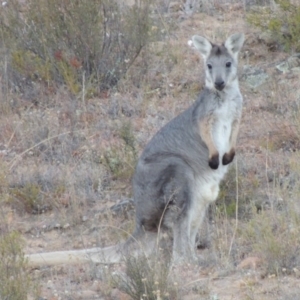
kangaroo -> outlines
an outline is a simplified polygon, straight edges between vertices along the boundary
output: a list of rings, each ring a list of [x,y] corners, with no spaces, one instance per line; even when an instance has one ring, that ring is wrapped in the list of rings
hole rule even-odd
[[[30,265],[66,263],[90,260],[96,262],[118,262],[121,258],[121,254],[126,252],[132,254],[132,244],[136,241],[145,241],[145,237],[152,238],[161,229],[170,229],[173,234],[173,261],[195,259],[196,237],[209,204],[216,200],[219,192],[219,185],[235,155],[237,138],[242,111],[243,98],[240,92],[237,73],[238,59],[238,54],[244,42],[244,35],[237,33],[232,35],[221,45],[216,45],[210,42],[206,38],[196,35],[192,37],[193,44],[203,57],[205,66],[205,87],[194,104],[176,117],[159,130],[146,146],[138,161],[133,178],[133,193],[136,211],[136,227],[132,235],[125,243],[106,248],[96,248],[84,250],[56,252],[28,255]],[[148,251],[152,251],[153,241],[151,247],[146,246]]]

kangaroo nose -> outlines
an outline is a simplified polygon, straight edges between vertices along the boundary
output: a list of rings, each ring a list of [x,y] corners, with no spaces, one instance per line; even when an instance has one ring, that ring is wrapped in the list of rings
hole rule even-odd
[[[220,91],[223,90],[224,86],[225,88],[225,82],[223,80],[219,80],[215,82],[215,88]]]

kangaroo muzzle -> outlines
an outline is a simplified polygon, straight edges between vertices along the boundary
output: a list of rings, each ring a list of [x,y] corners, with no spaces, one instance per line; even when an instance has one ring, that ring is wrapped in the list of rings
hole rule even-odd
[[[216,89],[220,91],[222,91],[223,90],[225,86],[225,82],[222,80],[216,80],[214,84]]]

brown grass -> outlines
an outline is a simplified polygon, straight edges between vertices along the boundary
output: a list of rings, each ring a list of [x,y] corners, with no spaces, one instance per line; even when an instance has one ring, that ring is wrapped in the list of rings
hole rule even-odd
[[[245,32],[247,39],[240,58],[240,72],[245,64],[263,67],[270,76],[268,82],[253,91],[244,80],[240,82],[245,104],[238,145],[236,162],[223,183],[219,199],[212,207],[208,216],[210,248],[199,250],[199,265],[178,267],[168,270],[168,281],[162,283],[161,299],[297,299],[300,269],[299,252],[299,144],[299,92],[299,73],[279,74],[273,67],[289,54],[280,52],[269,53],[267,46],[258,42],[257,31],[244,22],[244,7],[239,0],[234,3],[217,1],[212,14],[196,13],[188,17],[181,13],[164,16],[164,22],[170,22],[175,30],[163,35],[162,40],[151,43],[142,51],[126,74],[114,88],[102,90],[97,94],[83,93],[82,85],[77,97],[71,96],[67,87],[56,83],[47,85],[28,83],[36,94],[30,95],[7,87],[8,71],[5,67],[8,57],[1,50],[0,137],[0,184],[2,215],[0,228],[8,232],[17,231],[25,242],[23,250],[27,253],[57,250],[81,249],[87,247],[111,245],[126,238],[124,231],[130,233],[134,227],[134,212],[115,214],[109,208],[132,195],[131,178],[137,157],[156,131],[192,103],[203,86],[202,58],[186,44],[193,34],[205,35],[215,42],[223,41],[224,37],[237,30]],[[32,271],[32,280],[39,283],[41,297],[49,299],[130,299],[121,281],[115,282],[113,275],[124,274],[127,283],[142,272],[152,277],[149,287],[156,291],[155,299],[159,299],[155,277],[160,269],[154,263],[141,268],[138,261],[116,266],[60,266]],[[257,264],[240,264],[249,257],[261,263]],[[149,295],[142,299],[150,299]]]

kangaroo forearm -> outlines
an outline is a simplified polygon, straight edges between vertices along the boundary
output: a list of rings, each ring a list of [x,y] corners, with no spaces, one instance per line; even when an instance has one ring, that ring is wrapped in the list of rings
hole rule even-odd
[[[226,165],[232,162],[235,156],[236,144],[239,128],[239,119],[235,119],[232,124],[232,129],[229,142],[230,144],[229,152],[225,153],[223,156],[222,161],[223,165]]]
[[[217,169],[219,165],[219,153],[214,142],[213,135],[213,130],[214,118],[211,114],[199,121],[199,127],[200,135],[207,147],[209,152],[209,158],[208,162],[209,166],[213,169]]]
[[[209,116],[204,118],[199,121],[199,126],[201,139],[203,140],[207,147],[209,152],[209,158],[219,153],[215,145],[213,138],[212,131],[214,120],[215,119],[211,116]]]

